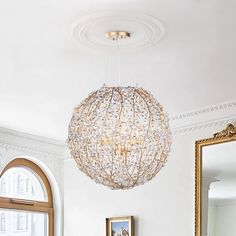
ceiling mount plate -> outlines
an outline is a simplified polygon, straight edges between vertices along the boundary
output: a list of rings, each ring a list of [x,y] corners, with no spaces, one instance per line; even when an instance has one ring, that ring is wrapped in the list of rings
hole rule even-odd
[[[119,40],[119,48],[122,50],[135,50],[156,45],[161,39],[164,35],[165,31],[163,25],[157,18],[137,12],[123,11],[106,11],[104,12],[98,12],[88,15],[81,18],[72,26],[72,35],[75,40],[81,45],[86,46],[90,48],[106,49],[110,47],[118,47],[114,41],[118,38],[128,38],[128,40]],[[114,40],[109,40],[103,35],[105,35]],[[119,29],[118,31],[114,31],[114,29]]]
[[[124,39],[130,38],[130,33],[126,31],[110,31],[106,33],[105,36],[109,39],[115,40]]]

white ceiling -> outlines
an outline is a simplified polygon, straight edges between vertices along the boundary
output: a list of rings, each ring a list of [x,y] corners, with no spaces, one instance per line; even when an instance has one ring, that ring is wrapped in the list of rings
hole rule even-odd
[[[137,83],[153,93],[165,107],[170,115],[211,105],[235,99],[236,75],[235,56],[236,28],[236,2],[232,0],[224,1],[218,0],[104,0],[0,0],[0,126],[57,139],[66,140],[67,128],[73,108],[92,90],[100,88],[103,83],[114,84],[117,80],[116,76],[111,76],[116,69],[116,64],[113,60],[110,66],[109,79],[105,76],[107,70],[107,52],[103,52],[84,48],[76,43],[71,36],[71,27],[73,23],[83,16],[94,12],[108,10],[125,10],[140,11],[158,18],[163,22],[166,30],[166,35],[155,47],[122,55],[121,74],[122,85],[133,85]]]
[[[214,179],[216,181],[211,184],[209,194],[209,199],[220,200],[236,200],[236,141],[232,142],[203,147],[203,175],[208,178]]]

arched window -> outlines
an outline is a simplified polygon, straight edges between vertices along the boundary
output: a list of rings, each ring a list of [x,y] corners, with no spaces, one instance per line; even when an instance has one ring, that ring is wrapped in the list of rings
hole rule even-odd
[[[3,170],[0,176],[0,235],[11,236],[54,236],[54,231],[53,203],[52,190],[50,184],[45,174],[39,166],[29,160],[22,158],[17,158],[9,163]]]

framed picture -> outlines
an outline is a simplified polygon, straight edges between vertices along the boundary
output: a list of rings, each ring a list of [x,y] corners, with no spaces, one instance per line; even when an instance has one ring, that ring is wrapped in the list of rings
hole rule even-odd
[[[134,217],[132,216],[127,216],[129,217],[125,217],[107,218],[106,221],[106,236],[134,236]]]

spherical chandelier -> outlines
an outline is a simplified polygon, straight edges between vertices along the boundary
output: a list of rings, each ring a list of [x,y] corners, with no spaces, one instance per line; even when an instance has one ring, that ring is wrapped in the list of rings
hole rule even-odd
[[[127,189],[144,183],[150,180],[156,175],[166,162],[171,142],[171,135],[167,116],[159,102],[148,92],[142,88],[132,87],[104,87],[90,94],[75,110],[69,126],[69,133],[68,142],[69,148],[80,170],[92,179],[113,189]]]
[[[100,89],[91,93],[80,105],[76,107],[69,125],[68,140],[68,146],[72,156],[75,160],[79,169],[96,182],[105,185],[112,189],[128,189],[145,183],[154,178],[161,168],[165,165],[170,148],[171,142],[171,135],[168,118],[161,105],[151,94],[142,88],[138,87],[110,87],[105,85]],[[131,36],[125,32],[111,32],[108,36],[114,40],[121,38]]]

